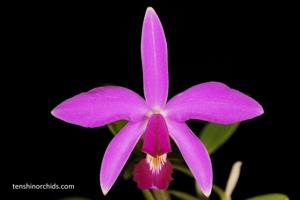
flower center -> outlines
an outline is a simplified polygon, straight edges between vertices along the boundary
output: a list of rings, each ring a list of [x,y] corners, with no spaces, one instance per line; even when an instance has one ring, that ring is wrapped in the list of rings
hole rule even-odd
[[[167,153],[171,152],[171,145],[166,122],[163,116],[159,113],[155,113],[150,116],[145,132],[143,136],[143,143],[142,150],[146,155],[146,157],[139,161],[139,163],[135,165],[133,172],[133,179],[137,182],[140,189],[167,189],[168,185],[172,179],[171,173],[172,175],[173,168],[171,162],[167,158]]]
[[[147,125],[143,138],[143,142],[142,151],[147,154],[149,154],[154,157],[155,157],[171,152],[171,148],[169,136],[167,126],[165,120],[161,114],[152,114],[150,118]]]
[[[167,153],[171,152],[171,148],[169,136],[167,126],[165,120],[161,114],[152,114],[148,122],[144,135],[144,140],[142,150],[146,155],[146,160],[152,173],[157,174],[160,172],[167,159]]]

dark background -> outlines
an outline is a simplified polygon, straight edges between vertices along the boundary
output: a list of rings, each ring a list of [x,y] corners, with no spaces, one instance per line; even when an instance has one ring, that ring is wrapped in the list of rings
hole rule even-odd
[[[296,199],[294,179],[297,159],[295,141],[296,130],[291,126],[293,117],[289,114],[297,111],[292,107],[293,95],[298,91],[293,88],[296,82],[287,66],[287,61],[294,56],[286,57],[284,45],[286,35],[280,34],[285,25],[281,21],[282,11],[273,9],[272,5],[219,5],[205,5],[198,2],[180,1],[126,1],[126,3],[113,2],[109,4],[100,3],[94,4],[72,3],[12,5],[10,12],[5,19],[9,26],[7,40],[9,45],[6,51],[8,60],[2,83],[4,97],[3,112],[4,119],[2,137],[7,136],[8,147],[3,151],[6,159],[5,165],[9,169],[3,173],[8,177],[6,184],[11,199],[27,198],[52,199],[78,195],[96,199],[120,199],[120,196],[127,199],[143,199],[133,180],[126,182],[119,178],[107,196],[103,197],[100,189],[98,177],[102,156],[112,136],[106,127],[87,129],[65,123],[51,116],[50,111],[63,100],[79,93],[107,83],[125,86],[143,95],[140,50],[140,40],[143,17],[147,6],[153,6],[162,21],[168,42],[169,58],[170,97],[198,83],[209,81],[219,81],[250,95],[263,105],[266,114],[252,120],[244,122],[232,138],[212,156],[215,184],[224,187],[232,164],[237,160],[243,161],[242,173],[237,187],[233,195],[233,199],[241,199],[263,193],[279,192],[288,194],[291,199]],[[74,184],[75,190],[58,191],[44,190],[12,190],[11,184],[26,184],[24,183],[41,184],[45,183]],[[171,187],[188,191],[194,191],[193,180],[176,172]],[[191,121],[189,123],[195,132],[200,132],[203,122]]]

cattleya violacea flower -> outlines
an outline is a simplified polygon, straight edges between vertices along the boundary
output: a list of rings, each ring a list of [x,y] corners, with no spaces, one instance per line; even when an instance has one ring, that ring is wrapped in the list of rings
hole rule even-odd
[[[172,179],[171,175],[173,167],[167,155],[171,152],[170,138],[174,141],[201,189],[206,196],[210,195],[212,187],[212,168],[209,155],[205,147],[199,139],[190,129],[185,122],[190,119],[196,119],[223,124],[230,124],[253,118],[263,113],[263,108],[255,100],[236,90],[229,88],[225,84],[217,82],[209,82],[196,85],[173,97],[167,103],[168,93],[168,77],[167,44],[162,25],[156,13],[152,8],[148,8],[145,15],[142,29],[141,50],[145,100],[134,92],[126,88],[117,86],[110,86],[98,87],[70,98],[58,105],[51,113],[56,117],[67,122],[89,128],[99,127],[118,120],[124,119],[129,121],[112,140],[105,151],[100,172],[100,184],[104,195],[108,192],[116,180],[134,148],[139,140],[143,140],[142,151],[146,155],[133,169],[134,178],[140,189],[166,189]]]

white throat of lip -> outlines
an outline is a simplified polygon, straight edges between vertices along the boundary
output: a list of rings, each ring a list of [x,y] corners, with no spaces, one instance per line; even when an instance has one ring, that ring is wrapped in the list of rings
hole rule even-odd
[[[152,173],[154,174],[158,174],[161,170],[163,166],[166,162],[167,158],[167,154],[159,155],[161,156],[156,156],[154,157],[148,154],[147,153],[146,160],[149,166]]]

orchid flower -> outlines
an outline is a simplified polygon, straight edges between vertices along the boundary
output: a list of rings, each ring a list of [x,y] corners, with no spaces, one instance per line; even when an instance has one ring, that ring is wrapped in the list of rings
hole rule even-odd
[[[209,82],[196,85],[171,98],[168,102],[168,75],[167,44],[162,25],[154,9],[149,7],[146,12],[143,23],[141,45],[144,90],[145,100],[134,92],[126,88],[117,86],[110,86],[98,87],[70,98],[66,100],[53,109],[52,115],[66,122],[90,128],[99,127],[121,119],[129,121],[112,140],[105,151],[100,171],[100,184],[104,195],[110,190],[120,173],[137,143],[141,139],[143,143],[141,150],[146,156],[136,164],[133,170],[133,179],[137,182],[139,189],[167,189],[172,177],[173,166],[167,156],[172,150],[170,142],[170,137],[175,143],[205,196],[210,196],[212,185],[212,167],[209,155],[204,145],[184,122],[190,119],[194,119],[223,124],[230,124],[253,118],[262,114],[263,110],[260,104],[250,97],[219,82]]]

